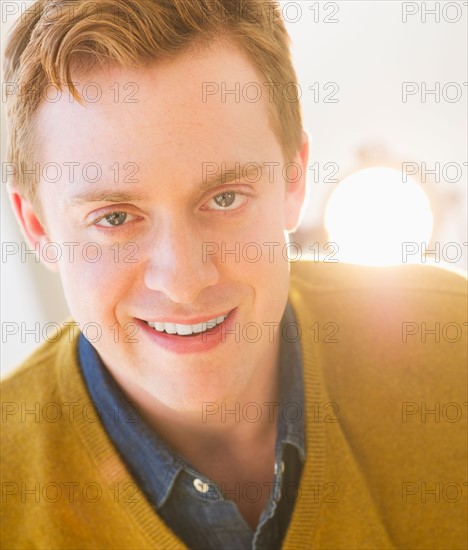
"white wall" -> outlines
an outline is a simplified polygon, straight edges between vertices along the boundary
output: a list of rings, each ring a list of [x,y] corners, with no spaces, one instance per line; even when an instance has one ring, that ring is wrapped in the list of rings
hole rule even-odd
[[[439,221],[435,238],[441,242],[466,242],[466,166],[467,136],[466,132],[467,66],[467,2],[440,2],[440,22],[435,22],[435,15],[422,16],[423,8],[434,9],[436,2],[406,2],[406,9],[417,9],[419,13],[402,22],[402,11],[405,3],[398,1],[352,1],[337,2],[282,2],[288,28],[293,40],[293,53],[302,89],[305,126],[312,136],[311,163],[335,162],[339,167],[339,178],[360,166],[359,152],[362,148],[374,147],[376,159],[399,167],[402,162],[426,162],[429,167],[436,163],[457,162],[463,169],[463,179],[457,182],[427,182],[426,187],[438,209]],[[10,337],[4,333],[15,323],[23,323],[31,330],[38,321],[42,330],[46,323],[62,321],[68,314],[58,279],[31,259],[24,264],[19,256],[2,260],[1,312],[2,316],[2,369],[5,374],[37,346],[35,334]],[[462,100],[450,103],[442,97],[438,103],[431,96],[424,102],[414,96],[402,103],[401,90],[404,81],[426,82],[430,88],[438,81],[442,89],[447,82],[457,83],[463,91]],[[332,184],[319,181],[311,184],[309,206],[304,218],[302,233],[306,237],[321,220],[325,201],[332,189]],[[5,199],[4,182],[1,190],[2,214],[2,242],[21,244],[22,240]],[[322,92],[324,85],[331,82],[339,86],[338,103],[324,103],[322,93],[319,103],[308,88],[316,83]],[[13,20],[8,14],[14,3],[24,9],[25,1],[2,1],[2,33],[4,37]],[[5,126],[2,112],[2,163],[5,159]],[[324,22],[327,16],[339,21],[335,23]],[[462,14],[461,20],[451,23],[458,13]]]
[[[339,164],[341,177],[358,166],[358,152],[362,147],[377,146],[386,150],[381,156],[400,166],[402,162],[426,162],[428,168],[440,163],[457,162],[463,169],[463,180],[453,183],[442,181],[437,185],[427,185],[438,200],[449,200],[453,194],[456,198],[443,230],[437,237],[442,240],[462,242],[465,238],[466,214],[467,149],[467,18],[468,6],[466,2],[423,2],[418,4],[419,13],[402,22],[403,8],[410,9],[415,2],[385,1],[354,1],[328,2],[306,2],[283,2],[292,21],[295,17],[295,4],[301,8],[303,16],[298,22],[287,24],[293,40],[293,51],[302,89],[305,125],[312,134],[312,162],[323,164],[330,161]],[[426,82],[429,89],[436,83],[457,82],[463,90],[463,96],[456,104],[441,100],[437,104],[430,95],[423,104],[420,94],[402,102],[402,82]],[[309,211],[303,223],[311,227],[322,214],[324,203],[331,190],[331,184],[311,182],[311,197]],[[336,82],[339,86],[338,103],[315,103],[311,93],[307,93],[308,87],[315,82]],[[434,17],[423,13],[423,3],[429,11],[439,4],[441,15],[439,24]],[[334,17],[339,23],[325,23],[322,18],[332,13],[333,4],[340,10]],[[317,3],[320,7],[321,22],[315,24],[313,6],[317,12]],[[457,23],[450,23],[442,18],[455,19],[456,12],[463,17]]]

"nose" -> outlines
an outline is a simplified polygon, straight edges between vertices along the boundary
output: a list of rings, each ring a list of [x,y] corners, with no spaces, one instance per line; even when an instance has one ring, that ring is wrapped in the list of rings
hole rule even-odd
[[[175,303],[194,303],[203,290],[218,283],[219,279],[219,272],[213,258],[204,258],[202,254],[203,239],[197,230],[191,230],[186,227],[179,227],[175,230],[173,226],[156,237],[150,245],[144,277],[147,288],[163,293]]]

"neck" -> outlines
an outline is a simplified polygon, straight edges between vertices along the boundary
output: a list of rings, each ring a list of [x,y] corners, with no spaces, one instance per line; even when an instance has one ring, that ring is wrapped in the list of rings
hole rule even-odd
[[[251,453],[265,442],[275,441],[276,435],[277,418],[279,407],[279,342],[277,346],[272,346],[270,357],[255,369],[252,377],[245,386],[241,395],[237,395],[228,402],[202,404],[197,411],[179,410],[167,407],[154,396],[148,393],[144,389],[128,380],[122,380],[113,373],[116,380],[130,401],[136,405],[140,414],[159,436],[169,444],[171,448],[193,464],[229,457],[231,461],[235,455],[242,461],[242,453]]]

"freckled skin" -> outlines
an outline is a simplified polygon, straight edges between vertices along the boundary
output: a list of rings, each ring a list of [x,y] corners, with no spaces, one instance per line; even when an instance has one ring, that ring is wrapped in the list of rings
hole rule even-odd
[[[276,379],[279,338],[273,338],[265,323],[279,323],[287,300],[290,267],[281,254],[287,231],[295,228],[299,218],[305,187],[303,178],[287,186],[281,168],[284,162],[280,145],[271,129],[267,109],[268,93],[261,102],[234,101],[233,97],[222,102],[219,95],[202,100],[203,82],[225,82],[228,90],[237,83],[262,82],[247,59],[233,47],[221,44],[200,53],[188,53],[140,72],[115,68],[75,80],[97,82],[103,94],[99,102],[81,105],[64,93],[59,103],[42,103],[38,118],[40,133],[38,152],[41,162],[79,162],[73,182],[65,169],[59,182],[41,181],[39,188],[45,229],[42,233],[27,202],[16,197],[20,220],[29,239],[38,242],[75,243],[73,262],[67,252],[55,266],[59,272],[72,316],[81,326],[96,322],[103,332],[94,345],[112,375],[155,428],[179,451],[196,462],[202,462],[204,445],[215,436],[234,452],[237,442],[274,441],[272,424],[235,423],[230,416],[225,424],[215,415],[202,423],[203,403],[242,403],[278,400]],[[155,345],[141,330],[135,333],[135,319],[212,316],[237,308],[240,338],[228,334],[225,342],[205,353],[177,354]],[[227,163],[227,168],[235,162],[279,163],[281,167],[271,172],[264,171],[258,181],[244,180],[202,193],[203,163]],[[138,194],[141,199],[115,203],[103,202],[72,204],[72,199],[78,194],[103,188]],[[234,254],[212,254],[203,259],[203,243],[214,243],[230,252],[249,243],[259,243],[263,252],[260,261],[250,263],[242,252],[237,262]],[[122,211],[128,212],[124,225],[102,227],[96,226],[99,217]],[[81,176],[83,166],[94,161],[102,168],[102,178],[93,184]],[[213,197],[227,191],[236,191],[236,202],[226,211],[220,210]],[[242,337],[242,330],[248,322],[260,328],[260,339],[254,343]],[[136,102],[123,102],[127,82],[137,83]],[[294,160],[307,170],[307,139]],[[101,256],[98,261],[86,261],[82,254],[95,255],[87,243],[97,243]],[[272,259],[264,243],[278,243]],[[120,87],[120,102],[114,101],[115,82]],[[117,182],[115,165],[119,167]]]

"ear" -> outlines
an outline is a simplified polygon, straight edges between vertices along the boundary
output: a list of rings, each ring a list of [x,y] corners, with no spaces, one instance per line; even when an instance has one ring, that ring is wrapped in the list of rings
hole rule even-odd
[[[21,229],[23,235],[31,247],[36,251],[42,264],[52,271],[58,272],[58,267],[57,262],[51,262],[47,260],[48,255],[42,253],[44,246],[51,242],[49,237],[46,231],[30,201],[22,196],[14,186],[8,184],[7,188],[11,204],[16,217]]]
[[[307,133],[303,130],[302,137],[302,142],[301,149],[297,152],[290,169],[286,171],[288,175],[288,179],[286,183],[285,204],[284,216],[285,222],[285,230],[289,232],[295,232],[300,222],[301,212],[305,200],[307,183],[307,174],[309,154],[309,139]]]

